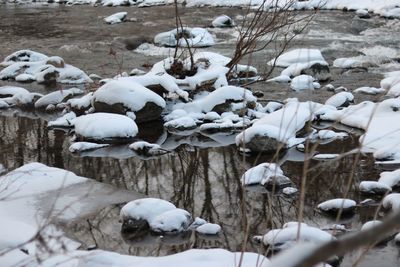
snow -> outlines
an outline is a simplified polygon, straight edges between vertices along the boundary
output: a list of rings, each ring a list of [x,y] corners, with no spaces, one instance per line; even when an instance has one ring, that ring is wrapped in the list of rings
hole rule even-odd
[[[190,213],[182,209],[177,208],[175,209],[171,209],[159,214],[150,220],[149,223],[151,229],[156,232],[176,232],[174,233],[185,231],[189,226],[191,222],[191,217]]]
[[[221,15],[217,17],[212,21],[212,26],[215,27],[231,27],[235,26],[235,23],[229,16],[225,15]]]
[[[164,127],[168,129],[175,129],[180,130],[193,129],[197,127],[197,125],[195,121],[192,117],[186,116],[178,118],[169,121],[164,124]]]
[[[289,147],[297,144],[302,141],[296,137],[296,133],[303,128],[308,121],[312,121],[314,118],[314,113],[323,106],[319,104],[311,102],[299,102],[295,101],[290,101],[282,108],[274,112],[267,114],[257,121],[252,126],[236,136],[236,144],[239,145],[242,143],[248,143],[256,136],[267,136],[285,144]]]
[[[88,142],[75,142],[69,147],[69,151],[73,153],[81,152],[91,150],[97,149],[109,146],[109,144],[100,144]]]
[[[55,256],[41,263],[38,267],[53,267],[57,266],[62,267],[80,267],[87,266],[106,267],[113,266],[117,267],[128,266],[153,267],[170,267],[179,266],[183,263],[188,266],[193,267],[220,267],[225,266],[240,267],[267,267],[268,259],[260,254],[249,252],[231,252],[224,249],[215,248],[213,249],[190,249],[186,251],[166,256],[152,257],[143,257],[117,254],[118,253],[99,250],[89,251],[83,251],[81,250]],[[239,260],[243,258],[241,262]]]
[[[383,208],[388,209],[390,209],[396,212],[398,212],[400,209],[400,193],[392,193],[390,194],[389,194],[383,198],[382,203]]]
[[[281,229],[275,229],[271,230],[263,236],[263,243],[268,246],[273,246],[273,249],[276,250],[286,249],[291,247],[300,241],[303,242],[309,242],[319,244],[325,243],[335,239],[332,235],[317,228],[313,227],[303,224],[297,224],[292,227],[288,227]]]
[[[74,122],[76,118],[76,114],[74,112],[70,112],[63,115],[63,116],[52,121],[49,121],[47,126],[50,127],[72,127],[74,126]]]
[[[0,109],[5,109],[9,108],[9,104],[6,102],[0,99]]]
[[[165,212],[176,209],[175,205],[167,201],[161,199],[151,198],[145,198],[132,201],[123,206],[120,212],[120,220],[126,220],[133,219],[138,220],[142,219],[150,222],[159,215]]]
[[[217,224],[210,223],[206,223],[196,228],[196,232],[197,232],[201,234],[208,235],[214,235],[218,234],[221,230],[221,226]]]
[[[131,119],[129,117],[117,114],[105,113],[95,113],[82,116],[75,119],[75,130],[76,134],[88,139],[101,140],[113,138],[130,138],[134,137],[138,133],[138,129],[136,123]]]
[[[307,90],[311,90],[320,88],[320,87],[319,83],[315,82],[313,77],[309,75],[299,75],[292,79],[290,85],[291,88],[296,91]]]
[[[115,24],[120,23],[124,21],[127,15],[127,12],[119,12],[114,14],[113,14],[105,18],[104,19],[105,22],[109,24]]]
[[[188,112],[202,112],[206,113],[212,111],[214,107],[220,104],[226,103],[227,100],[232,100],[238,102],[256,102],[257,98],[254,96],[250,90],[244,88],[233,86],[224,86],[217,89],[210,93],[206,96],[202,98],[195,100],[192,102],[184,104],[175,105],[175,109],[182,109]]]
[[[317,49],[312,49],[303,48],[299,49],[295,49],[282,54],[279,57],[268,62],[269,65],[274,65],[274,64],[279,67],[288,67],[293,64],[300,63],[305,63],[309,64],[311,62],[319,62],[324,64],[322,65],[326,65],[328,64],[323,57],[321,51]]]
[[[88,109],[91,105],[91,104],[93,97],[93,92],[91,92],[80,98],[69,99],[67,102],[67,105],[72,108],[75,109],[79,110],[84,109]]]
[[[348,134],[344,132],[338,133],[331,130],[321,130],[319,131],[318,132],[318,138],[323,139],[330,139],[343,138],[348,136]]]
[[[361,93],[374,95],[382,93],[386,91],[386,90],[382,88],[370,87],[361,87],[356,89],[352,92],[357,93]]]
[[[390,187],[390,188],[394,188],[395,187],[400,186],[400,169],[389,172],[382,172],[378,181],[380,183]]]
[[[68,89],[56,91],[43,96],[43,97],[39,98],[35,103],[35,108],[45,108],[50,105],[56,105],[63,102],[66,102],[68,98],[72,98],[71,97],[76,95],[83,94],[83,90],[82,90],[78,88],[70,88],[72,89]]]
[[[244,173],[241,179],[242,179],[242,184],[247,185],[259,184],[263,184],[272,177],[275,176],[282,176],[284,175],[282,170],[279,166],[274,163],[263,163],[251,168]]]
[[[151,102],[163,108],[164,108],[166,104],[164,99],[158,95],[137,82],[133,79],[127,78],[126,79],[122,79],[110,81],[105,84],[98,89],[93,95],[93,101],[105,103],[111,105],[119,103],[123,104],[123,106],[134,112],[141,110],[147,102]]]
[[[190,229],[192,230],[197,228],[198,227],[207,223],[207,221],[199,217],[196,217],[192,224],[189,226],[189,230]]]
[[[324,61],[319,60],[315,61],[311,61],[303,63],[294,63],[290,65],[285,69],[282,71],[280,77],[282,77],[282,82],[284,82],[286,76],[291,77],[299,76],[302,72],[303,71],[309,68],[315,64],[319,64],[325,66],[329,66],[327,62],[323,60]]]
[[[149,155],[153,156],[160,155],[167,153],[168,152],[164,149],[162,149],[160,145],[156,144],[149,143],[144,141],[138,141],[133,143],[128,147],[137,153],[140,154]]]
[[[9,96],[13,96],[17,94],[27,94],[31,93],[27,90],[21,87],[9,86],[1,86],[0,89],[0,96],[2,97]]]
[[[197,27],[193,28],[183,27],[183,29],[174,29],[170,31],[157,34],[154,38],[154,43],[158,45],[170,47],[180,46],[181,47],[194,47],[192,48],[201,47],[206,47],[211,46],[215,44],[214,40],[212,36],[206,29]],[[185,35],[186,38],[183,37],[177,38],[178,35]]]
[[[287,187],[282,189],[282,193],[285,195],[292,195],[298,192],[298,189],[293,187]]]
[[[42,54],[28,50],[20,50],[6,57],[0,65],[7,67],[0,71],[0,79],[16,79],[26,81],[31,80],[35,80],[40,83],[46,82],[49,78],[45,76],[51,73],[54,78],[60,83],[75,84],[87,83],[92,81],[83,71],[73,66],[64,63],[63,59],[59,57],[48,57]]]
[[[328,211],[335,210],[346,209],[355,208],[357,203],[353,200],[349,199],[338,198],[336,199],[332,199],[321,203],[317,206],[318,208],[319,209],[323,211]]]
[[[361,228],[361,231],[365,231],[370,229],[382,223],[381,221],[377,220],[371,220],[373,221],[369,221],[363,224]]]
[[[353,102],[354,98],[353,94],[349,92],[340,92],[336,94],[327,99],[325,103],[326,105],[330,105],[336,107],[340,107],[346,104],[346,103]]]
[[[390,193],[392,190],[393,189],[389,186],[383,183],[374,181],[362,181],[359,186],[359,188],[360,192],[364,193],[368,193],[372,194],[375,193],[379,193],[384,194],[388,192]]]

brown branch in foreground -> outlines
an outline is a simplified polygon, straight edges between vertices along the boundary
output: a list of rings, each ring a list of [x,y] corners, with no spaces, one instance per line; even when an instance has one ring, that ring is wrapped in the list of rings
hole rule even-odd
[[[295,247],[279,255],[271,261],[271,266],[277,266],[284,261],[291,257],[289,265],[285,265],[285,267],[305,267],[314,266],[319,263],[324,262],[336,255],[343,255],[360,247],[378,243],[380,241],[389,234],[397,227],[400,225],[400,211],[395,212],[397,213],[391,215],[381,223],[369,229],[358,232],[354,234],[350,234],[329,242],[322,245],[312,245],[307,248],[305,246],[300,256],[297,254],[294,258],[292,253],[296,250],[299,254],[299,251]]]

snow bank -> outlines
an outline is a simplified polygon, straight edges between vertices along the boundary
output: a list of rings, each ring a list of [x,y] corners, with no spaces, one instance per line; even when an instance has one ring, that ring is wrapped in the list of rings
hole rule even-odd
[[[20,50],[6,57],[0,66],[7,66],[2,70],[0,72],[0,79],[6,80],[7,79],[13,79],[21,81],[36,81],[40,83],[55,81],[62,83],[73,84],[78,84],[92,82],[92,80],[81,70],[73,66],[66,64],[62,58],[58,57],[48,57],[42,54],[28,50]]]

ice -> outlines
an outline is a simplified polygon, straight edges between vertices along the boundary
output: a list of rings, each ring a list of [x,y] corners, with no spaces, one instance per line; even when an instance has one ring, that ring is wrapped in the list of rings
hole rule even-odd
[[[221,226],[217,224],[210,223],[206,223],[196,228],[196,232],[197,232],[201,234],[210,235],[214,235],[218,234],[221,230]]]
[[[104,21],[109,24],[115,24],[120,23],[124,21],[127,15],[127,12],[119,12],[104,18]]]
[[[95,113],[82,116],[75,119],[75,130],[76,134],[85,138],[92,140],[105,140],[115,138],[130,138],[134,137],[138,133],[138,129],[136,123],[131,119],[129,117],[117,114],[105,113]]]

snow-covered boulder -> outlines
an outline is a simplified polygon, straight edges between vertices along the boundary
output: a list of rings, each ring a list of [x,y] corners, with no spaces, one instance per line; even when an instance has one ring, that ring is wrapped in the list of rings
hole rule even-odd
[[[192,130],[198,127],[197,126],[196,122],[192,117],[188,116],[184,116],[184,117],[177,118],[169,121],[164,124],[164,126],[168,131],[173,132],[191,130]]]
[[[72,153],[77,153],[81,152],[94,150],[105,147],[109,146],[109,144],[100,144],[88,142],[76,142],[71,145],[70,144],[69,151]]]
[[[73,66],[66,64],[62,58],[56,56],[48,57],[42,54],[28,50],[20,50],[6,57],[0,65],[7,67],[0,71],[0,79],[6,80],[11,79],[17,80],[25,82],[32,81],[36,81],[40,83],[58,82],[62,83],[75,84],[88,83],[92,81],[83,71]]]
[[[129,148],[137,153],[137,154],[147,156],[155,156],[162,155],[168,153],[168,151],[164,149],[161,148],[160,145],[156,144],[149,143],[144,141],[137,141],[128,146],[130,147]]]
[[[178,30],[176,29],[170,31],[157,34],[154,38],[154,43],[158,45],[170,47],[174,47],[178,46],[183,47],[206,47],[211,46],[215,44],[214,40],[212,36],[206,29],[202,28],[195,27],[195,28],[184,27],[183,29],[179,28]]]
[[[177,208],[170,210],[166,211],[154,217],[149,223],[152,231],[157,232],[179,233],[180,232],[186,231],[191,223],[192,219],[190,213],[182,209]]]
[[[398,212],[400,209],[400,193],[391,193],[384,197],[382,204],[383,208],[388,209],[390,209],[396,212]]]
[[[350,105],[350,103],[354,103],[354,97],[352,93],[348,92],[340,92],[336,94],[327,99],[325,103],[326,105],[330,105],[338,108],[341,107],[346,107]]]
[[[226,27],[231,27],[235,26],[235,21],[234,23],[233,19],[226,15],[221,15],[217,17],[212,21],[212,26],[217,28],[217,27],[221,28]]]
[[[104,19],[105,22],[109,24],[115,24],[123,22],[126,18],[127,14],[127,12],[119,12],[114,14],[113,14],[105,18]]]
[[[166,104],[163,98],[140,84],[130,80],[115,80],[106,83],[97,90],[93,95],[93,99],[92,103],[97,113],[98,112],[107,112],[112,113],[125,114],[128,112],[133,112],[136,117],[136,122],[142,122],[154,120],[160,118],[162,110],[163,110]]]
[[[78,88],[73,88],[69,89],[61,90],[53,92],[52,92],[38,99],[35,103],[35,108],[40,109],[45,109],[50,105],[57,107],[57,105],[62,103],[66,103],[66,101],[74,96],[79,95],[84,93],[84,91]],[[64,107],[63,105],[62,108]]]
[[[302,74],[304,75],[297,76],[294,78],[292,80],[290,84],[291,89],[295,90],[294,91],[310,90],[319,89],[320,87],[320,85],[317,81],[316,83],[315,80],[312,76]]]
[[[268,188],[281,188],[289,186],[292,184],[291,180],[285,176],[281,168],[277,165],[273,163],[262,163],[248,170],[243,174],[242,179],[242,183],[245,185],[249,185],[260,184],[265,186]]]
[[[164,200],[153,198],[145,198],[132,201],[125,205],[120,212],[120,218],[123,223],[122,229],[129,231],[144,230],[149,229],[156,232],[179,233],[188,229],[192,220],[190,213],[185,210],[176,208],[172,203]]]
[[[23,88],[19,87],[11,86],[3,86],[1,87],[0,88],[0,99],[2,102],[2,107],[5,108],[12,106],[23,107],[33,107],[34,104],[42,95],[38,93],[31,93],[27,90]]]
[[[327,62],[323,61],[309,61],[311,62],[301,63],[296,63],[292,64],[282,71],[280,77],[282,78],[275,78],[275,81],[288,82],[284,77],[290,77],[290,78],[301,75],[302,74],[311,76],[315,78],[316,80],[321,81],[325,81],[330,79],[331,77],[329,66]]]
[[[303,48],[301,49],[295,49],[282,54],[279,57],[268,62],[269,65],[275,65],[279,67],[287,67],[293,64],[298,63],[307,63],[315,61],[322,62],[325,64],[327,64],[325,60],[322,55],[321,51],[317,49],[309,49]]]
[[[221,226],[217,224],[210,223],[206,223],[196,228],[196,232],[197,232],[204,235],[217,235],[221,230]]]
[[[318,207],[319,210],[329,214],[335,215],[341,212],[341,214],[345,215],[349,215],[353,214],[356,208],[357,203],[353,200],[349,199],[337,198],[338,199],[334,199],[328,200],[319,204]]]
[[[234,110],[234,106],[238,104],[242,104],[241,108],[255,107],[257,99],[250,90],[244,88],[233,86],[224,86],[215,90],[204,97],[196,99],[192,102],[175,106],[176,109],[182,109],[188,112],[200,112],[207,113],[213,111],[219,114],[221,114],[225,112]]]
[[[400,186],[400,169],[393,171],[382,172],[378,181],[378,182],[386,185],[392,188],[396,188]]]
[[[384,195],[391,192],[392,190],[392,188],[386,184],[375,181],[362,181],[359,185],[359,191],[364,194],[383,195]]]
[[[290,248],[298,242],[298,241],[315,243],[318,244],[322,244],[330,241],[336,238],[332,236],[332,235],[315,227],[307,226],[309,225],[302,223],[303,224],[293,223],[281,229],[275,229],[271,230],[263,236],[262,240],[265,245],[270,247],[272,250],[277,251]]]
[[[49,121],[47,126],[51,128],[54,127],[65,128],[74,127],[75,120],[76,118],[76,114],[73,112],[68,112],[61,117],[56,119],[57,120]]]
[[[131,140],[137,135],[138,131],[136,123],[129,117],[117,114],[105,113],[95,113],[82,116],[75,119],[75,132],[79,140],[83,140],[91,142],[106,142],[126,142]]]
[[[310,102],[305,102],[289,101],[284,107],[274,112],[265,115],[251,126],[236,137],[236,143],[239,147],[248,149],[253,152],[270,152],[288,148],[301,143],[305,139],[296,138],[296,134],[305,128],[306,123],[314,119],[314,113],[321,105]]]
[[[68,109],[79,115],[82,115],[91,108],[91,105],[93,97],[93,92],[90,92],[82,97],[70,99],[66,102]]]

